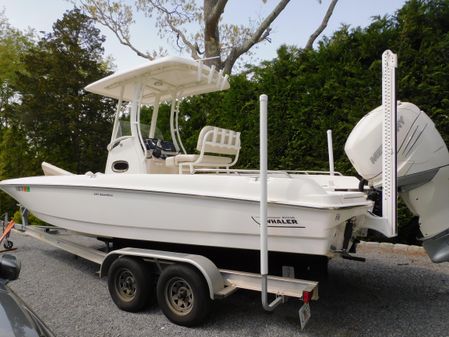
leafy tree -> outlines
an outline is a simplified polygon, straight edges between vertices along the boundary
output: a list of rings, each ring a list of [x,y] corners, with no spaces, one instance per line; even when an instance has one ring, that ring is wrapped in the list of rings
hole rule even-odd
[[[399,90],[401,100],[411,100],[429,114],[448,145],[449,141],[449,79],[447,75],[449,71],[449,23],[447,19],[449,15],[449,0],[411,0],[397,13],[397,23],[398,31],[396,43],[396,48],[401,59]]]
[[[82,87],[108,74],[107,66],[102,60],[104,38],[94,26],[92,20],[77,9],[68,12],[53,25],[53,32],[41,39],[23,58],[25,72],[18,74],[18,80],[15,89],[21,93],[21,102],[15,109],[20,126],[26,133],[26,138],[29,146],[35,149],[35,155],[39,161],[46,160],[73,172],[103,171],[106,153],[106,145],[109,139],[113,112],[113,101],[86,92]]]
[[[20,61],[22,55],[29,49],[32,44],[32,34],[30,33],[24,34],[10,26],[2,11],[0,14],[0,96],[0,128],[4,127],[8,125],[8,118],[7,114],[8,106],[14,102],[15,93],[12,87],[13,83],[16,81],[17,73],[24,71],[23,65]]]
[[[26,53],[33,43],[33,37],[31,33],[23,33],[11,27],[3,12],[0,12],[0,179],[20,176],[25,172],[29,172],[29,169],[32,165],[34,154],[29,152],[26,142],[24,134],[14,123],[14,116],[12,112],[13,107],[18,104],[19,95],[14,88],[17,78],[17,74],[24,71],[24,67],[21,61],[22,56]],[[15,207],[16,202],[3,193],[0,193],[0,209],[4,211]]]
[[[201,7],[196,0],[135,0],[135,12],[141,12],[146,16],[155,19],[159,35],[162,39],[166,37],[182,51],[186,49],[193,59],[208,58],[205,63],[209,65],[214,65],[219,69],[223,69],[225,73],[230,73],[236,61],[244,54],[250,51],[253,46],[264,41],[269,41],[270,26],[291,0],[280,0],[275,8],[266,18],[255,24],[244,25],[226,24],[221,22],[228,0],[204,0]],[[150,53],[141,51],[131,42],[130,27],[134,21],[133,8],[124,1],[96,0],[78,0],[82,7],[96,20],[113,31],[121,43],[129,47],[138,55],[152,60],[159,54],[163,53],[163,50]],[[320,26],[313,32],[305,48],[311,48],[313,43],[326,27],[338,0],[332,0]],[[195,31],[190,31],[195,24],[199,28]]]

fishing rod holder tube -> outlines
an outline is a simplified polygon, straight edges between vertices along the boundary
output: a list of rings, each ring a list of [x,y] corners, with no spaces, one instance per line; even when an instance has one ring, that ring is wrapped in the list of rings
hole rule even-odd
[[[327,130],[327,138],[328,148],[329,166],[329,173],[331,176],[335,175],[334,161],[333,150],[333,149],[332,130],[328,129],[330,130]]]
[[[267,95],[263,94],[260,97],[260,185],[261,187],[260,196],[260,267],[262,284],[261,293],[262,307],[267,311],[272,311],[282,302],[283,298],[282,296],[278,296],[270,303],[268,303],[268,246],[267,223],[267,111],[268,99]]]

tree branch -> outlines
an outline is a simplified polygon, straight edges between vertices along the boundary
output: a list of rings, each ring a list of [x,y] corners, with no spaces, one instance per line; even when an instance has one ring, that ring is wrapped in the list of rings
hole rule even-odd
[[[290,0],[281,0],[278,4],[259,26],[253,34],[245,41],[239,46],[232,48],[230,53],[226,59],[224,63],[224,73],[230,73],[231,69],[238,58],[256,44],[267,38],[270,32],[269,27],[271,24],[278,16],[286,6]]]
[[[190,49],[191,55],[193,59],[198,59],[200,58],[198,52],[199,48],[188,40],[186,36],[182,30],[177,28],[175,24],[173,22],[173,17],[172,19],[173,14],[177,14],[178,12],[176,8],[174,11],[170,11],[165,7],[160,4],[159,1],[155,2],[151,0],[149,1],[156,9],[165,14],[166,20],[166,22],[171,31],[175,33],[177,37],[181,39],[184,44]]]
[[[330,18],[338,1],[339,0],[332,0],[323,19],[321,24],[311,35],[305,47],[305,49],[312,49],[313,45],[314,42],[327,26]]]
[[[110,29],[118,39],[121,44],[127,46],[139,56],[150,60],[154,60],[154,57],[153,57],[147,53],[142,52],[136,48],[134,46],[126,36],[125,36],[120,28],[114,29],[106,22],[102,23],[104,25]]]
[[[168,16],[167,17],[167,23],[172,31],[177,34],[177,35],[188,48],[190,49],[192,58],[195,59],[199,59],[198,51],[197,47],[188,40],[183,32],[179,29],[175,27]]]
[[[133,45],[130,40],[127,32],[123,31],[122,27],[123,23],[121,23],[113,17],[112,12],[106,13],[100,5],[95,1],[89,1],[90,4],[94,6],[95,10],[93,15],[91,10],[88,4],[81,0],[80,1],[81,5],[83,6],[86,11],[90,13],[90,17],[97,21],[111,30],[117,38],[121,44],[127,46],[139,56],[151,60],[155,59],[150,54],[142,52]],[[110,6],[109,0],[106,5]]]

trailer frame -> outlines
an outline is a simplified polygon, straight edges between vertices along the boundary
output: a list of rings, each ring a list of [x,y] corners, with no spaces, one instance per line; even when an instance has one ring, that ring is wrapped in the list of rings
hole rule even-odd
[[[129,247],[106,252],[66,239],[67,235],[61,233],[72,233],[64,229],[49,227],[32,226],[28,225],[17,225],[15,231],[29,236],[99,265],[98,273],[100,278],[107,276],[114,261],[123,258],[139,259],[153,266],[160,272],[170,265],[185,265],[201,273],[207,285],[207,290],[210,300],[224,299],[234,293],[239,289],[243,289],[262,292],[262,275],[243,271],[220,269],[208,258],[201,255],[158,250]],[[280,302],[286,302],[289,297],[296,298],[304,303],[299,310],[301,329],[304,328],[310,316],[309,300],[318,300],[318,282],[293,278],[268,275],[268,282],[267,292],[276,296]],[[83,237],[80,233],[73,233]]]

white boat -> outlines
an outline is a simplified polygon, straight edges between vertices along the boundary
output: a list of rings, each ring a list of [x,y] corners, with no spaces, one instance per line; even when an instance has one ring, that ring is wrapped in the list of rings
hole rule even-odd
[[[232,169],[238,161],[240,149],[240,132],[207,125],[200,131],[196,154],[186,154],[179,134],[178,115],[180,102],[187,97],[229,89],[228,77],[201,62],[175,57],[164,57],[129,71],[113,74],[86,87],[87,91],[119,100],[111,139],[105,173],[90,173],[75,175],[47,163],[42,164],[46,175],[0,181],[0,187],[39,218],[50,224],[85,234],[99,237],[191,245],[259,250],[259,203],[261,190],[258,171]],[[270,251],[315,255],[331,257],[350,250],[354,238],[369,227],[390,236],[395,234],[383,218],[372,214],[374,202],[366,197],[366,189],[359,189],[359,179],[332,172],[303,172],[269,171],[268,176],[268,242]],[[376,151],[381,143],[380,136],[381,117],[375,110],[371,115],[370,130],[379,131],[379,135],[360,132],[360,126],[351,135],[346,149],[359,172],[371,182],[378,178],[380,169],[370,176],[380,163],[371,163],[363,155],[371,153],[359,149],[361,143]],[[171,102],[170,123],[171,140],[163,140],[157,134],[157,125],[160,103]],[[153,108],[151,123],[147,132],[140,122],[140,107],[147,104]],[[129,129],[127,133],[121,118],[129,108]],[[415,123],[399,129],[399,138],[408,136],[405,131]],[[441,166],[439,162],[431,168],[438,173]],[[432,226],[429,237],[437,234]],[[360,166],[366,159],[369,164]],[[410,200],[409,205],[413,208],[414,202]],[[442,259],[449,259],[449,254]]]

